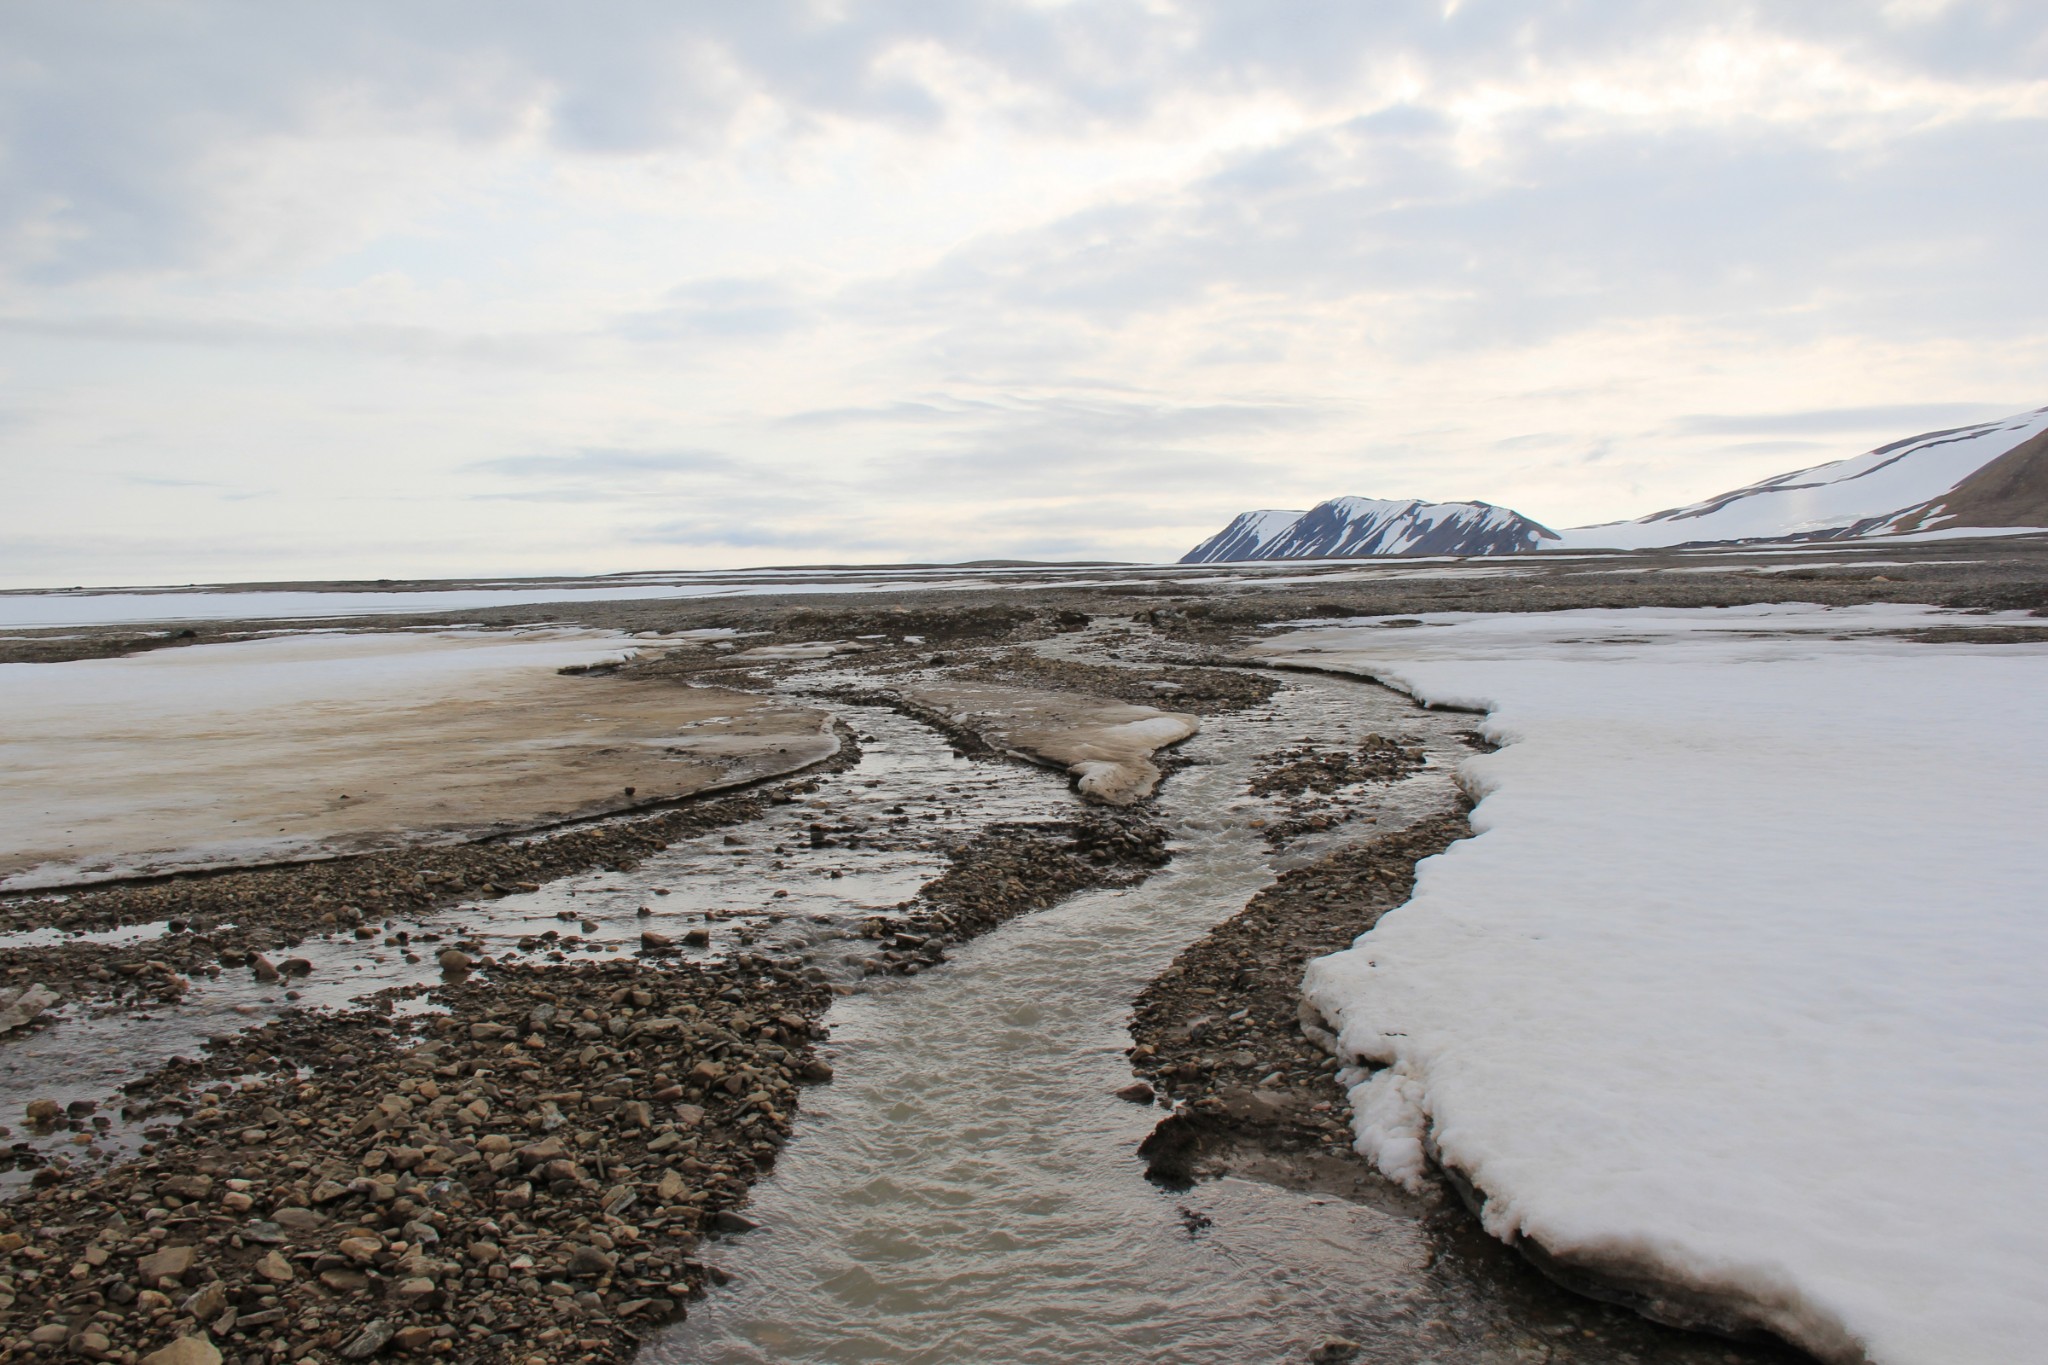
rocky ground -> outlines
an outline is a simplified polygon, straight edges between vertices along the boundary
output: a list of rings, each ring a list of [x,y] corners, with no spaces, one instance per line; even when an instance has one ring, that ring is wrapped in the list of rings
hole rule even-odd
[[[9,993],[42,983],[78,1009],[143,1011],[174,1001],[201,975],[271,972],[290,990],[295,952],[317,937],[449,964],[444,980],[382,993],[339,1011],[295,1010],[134,1081],[106,1106],[62,1109],[10,1094],[11,1157],[35,1175],[0,1211],[0,1360],[314,1362],[419,1356],[483,1362],[619,1361],[717,1275],[706,1239],[744,1228],[746,1190],[774,1160],[807,1085],[829,1077],[820,1022],[837,986],[789,954],[689,958],[656,941],[606,960],[551,960],[545,945],[487,960],[456,934],[411,936],[402,920],[472,906],[593,868],[626,869],[679,838],[756,821],[777,803],[803,799],[809,775],[540,835],[0,899],[0,931],[166,928],[125,946],[72,941],[0,948],[0,1028]],[[1549,564],[1525,577],[1359,579],[1336,574],[1295,586],[1158,581],[1003,592],[618,602],[463,613],[491,625],[556,621],[651,633],[730,629],[732,639],[679,641],[620,670],[636,676],[771,691],[824,657],[841,678],[807,695],[875,704],[910,677],[1083,694],[1219,718],[1262,703],[1278,684],[1267,672],[1214,666],[1275,622],[1321,616],[1794,600],[1923,602],[2048,614],[2048,545],[1928,546],[1904,567],[1823,563],[1779,573],[1691,572],[1682,555]],[[1189,1182],[1227,1172],[1328,1192],[1428,1221],[1441,1261],[1533,1322],[1646,1361],[1782,1360],[1769,1349],[1684,1338],[1546,1288],[1447,1199],[1418,1201],[1375,1177],[1351,1152],[1335,1062],[1299,1024],[1297,986],[1304,962],[1348,943],[1408,894],[1414,862],[1465,834],[1462,812],[1452,811],[1294,869],[1177,960],[1136,1002],[1133,1097],[1172,1106],[1144,1151],[1156,1179]],[[869,975],[913,975],[942,965],[947,947],[1083,889],[1141,879],[1167,858],[1167,834],[1142,807],[983,828],[915,898],[858,926],[853,961]],[[1412,771],[1415,746],[1393,733],[1344,749],[1310,735],[1280,739],[1254,790],[1285,803],[1265,834],[1278,851],[1335,827],[1352,795]],[[243,637],[261,622],[46,633],[0,641],[0,662],[90,658]],[[140,1152],[108,1145],[109,1105],[146,1130]],[[1000,762],[971,728],[926,716],[982,761]],[[1085,634],[1090,661],[1067,658],[1067,641]],[[838,766],[858,760],[857,742],[844,731]],[[812,838],[842,838],[826,812]],[[2004,623],[1969,638],[2012,639]],[[59,1136],[77,1155],[49,1159]]]
[[[1272,756],[1260,776],[1250,786],[1251,794],[1282,797],[1285,814],[1265,827],[1265,839],[1277,848],[1303,835],[1335,829],[1352,817],[1364,802],[1363,788],[1371,784],[1395,781],[1420,769],[1426,760],[1419,746],[1375,734],[1353,748],[1334,748],[1305,735],[1297,745]]]
[[[815,1047],[833,990],[793,961],[739,953],[724,961],[685,962],[652,945],[630,960],[543,966],[472,960],[458,948],[442,949],[443,985],[386,993],[342,1014],[295,1012],[130,1084],[124,1113],[155,1122],[139,1157],[113,1164],[46,1162],[0,1221],[0,1361],[52,1357],[130,1361],[328,1361],[415,1354],[478,1362],[620,1361],[719,1272],[698,1258],[704,1236],[749,1228],[738,1208],[787,1135],[801,1085],[831,1078]],[[1165,861],[1163,832],[1132,814],[1105,812],[1067,823],[995,826],[953,852],[949,867],[897,915],[870,922],[868,970],[910,974],[943,960],[942,948],[1091,885],[1127,884]],[[30,1102],[27,1128],[41,1136],[68,1129],[87,1148],[106,1123],[91,1107]],[[649,852],[662,829],[641,829],[638,850]]]

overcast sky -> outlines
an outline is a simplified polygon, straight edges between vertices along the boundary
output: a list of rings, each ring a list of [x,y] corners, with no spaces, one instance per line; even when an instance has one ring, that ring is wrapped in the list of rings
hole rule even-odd
[[[986,557],[1170,559],[1239,511],[1353,495],[1488,499],[1556,526],[1635,516],[1926,428],[2048,404],[2042,263],[2048,216],[2048,6],[2037,0],[1780,0],[1217,0],[534,3],[21,0],[0,13],[0,580],[10,585],[462,574]]]

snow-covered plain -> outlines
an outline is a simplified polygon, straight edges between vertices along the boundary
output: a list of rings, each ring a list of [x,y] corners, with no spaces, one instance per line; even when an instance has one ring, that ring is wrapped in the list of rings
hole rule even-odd
[[[1313,962],[1303,988],[1363,1068],[1351,1075],[1359,1148],[1397,1179],[1418,1180],[1430,1154],[1482,1194],[1487,1228],[1640,1295],[1665,1316],[1765,1325],[1826,1359],[1898,1365],[2009,1365],[2048,1353],[2048,903],[2041,888],[2039,819],[2048,802],[2048,646],[1915,642],[1885,632],[1988,620],[1909,607],[1764,607],[1425,617],[1423,628],[1294,631],[1264,646],[1274,661],[1373,675],[1434,703],[1488,708],[1482,730],[1504,747],[1467,762],[1477,836],[1422,865],[1413,897],[1347,950]]]
[[[889,567],[866,569],[746,570],[637,575],[628,583],[613,577],[411,590],[252,590],[232,588],[0,591],[0,630],[74,629],[113,625],[161,626],[210,621],[310,621],[417,614],[436,615],[518,606],[557,605],[570,609],[589,603],[771,595],[884,594],[913,591],[1084,589],[1142,587],[1163,583],[1293,583],[1314,581],[1299,559],[1270,564],[1199,565],[1049,566],[1004,569]],[[1432,576],[1497,572],[1492,567],[1413,555],[1371,572],[1415,577],[1414,564],[1441,564]],[[1353,579],[1365,572],[1345,563],[1340,570]]]

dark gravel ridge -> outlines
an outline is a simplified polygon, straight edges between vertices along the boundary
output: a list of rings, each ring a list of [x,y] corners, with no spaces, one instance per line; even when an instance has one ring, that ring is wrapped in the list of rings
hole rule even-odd
[[[1172,1182],[1221,1173],[1229,1167],[1221,1152],[1244,1140],[1289,1154],[1349,1149],[1341,1095],[1330,1081],[1337,1061],[1301,1031],[1299,984],[1307,960],[1343,948],[1411,894],[1415,864],[1471,832],[1462,808],[1331,854],[1312,864],[1286,872],[1235,915],[1188,948],[1137,998],[1132,1025],[1134,1071],[1176,1108],[1141,1148],[1153,1177]]]
[[[1264,703],[1280,685],[1263,673],[1213,667],[1101,665],[1047,657],[1025,650],[1013,650],[952,671],[948,678],[1030,688],[1078,692],[1199,715],[1219,715]]]
[[[1048,908],[1087,888],[1134,885],[1169,860],[1166,831],[1138,813],[1092,809],[1072,822],[996,823],[950,855],[950,868],[930,883],[899,914],[875,916],[863,923],[862,934],[884,946],[865,963],[869,973],[913,974],[944,961],[943,948],[985,932],[1017,916]]]

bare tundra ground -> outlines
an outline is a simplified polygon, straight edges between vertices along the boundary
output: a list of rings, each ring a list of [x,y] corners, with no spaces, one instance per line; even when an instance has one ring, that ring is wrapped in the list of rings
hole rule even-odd
[[[1136,885],[1171,860],[1175,834],[1154,808],[1188,735],[1249,722],[1284,681],[1238,653],[1277,623],[1313,617],[1792,601],[1936,603],[1988,614],[1948,633],[1993,644],[2048,629],[2014,614],[2048,610],[2048,543],[2023,537],[1843,551],[1622,555],[1421,566],[1312,563],[1283,573],[1119,571],[1105,587],[1046,580],[967,590],[620,602],[464,611],[464,646],[603,632],[606,663],[495,669],[394,693],[387,677],[330,683],[320,705],[208,706],[203,691],[149,726],[75,706],[40,734],[11,721],[0,742],[37,759],[8,766],[0,871],[18,880],[0,906],[0,1120],[12,1195],[0,1209],[0,1361],[621,1361],[721,1281],[719,1239],[746,1231],[748,1190],[773,1167],[812,1086],[830,1082],[832,1002],[880,980],[947,970],[948,949],[1091,887]],[[1698,1362],[1792,1360],[1784,1348],[1675,1333],[1553,1287],[1478,1232],[1453,1195],[1401,1195],[1352,1156],[1333,1062],[1296,1020],[1294,986],[1307,959],[1342,946],[1405,896],[1415,861],[1466,833],[1456,801],[1398,830],[1374,826],[1376,803],[1423,764],[1402,733],[1347,744],[1287,733],[1246,793],[1273,858],[1273,885],[1199,939],[1132,1003],[1132,1100],[1157,1105],[1158,1125],[1128,1175],[1184,1185],[1234,1174],[1363,1202],[1425,1228],[1447,1321],[1486,1324],[1445,1338],[1435,1359]],[[76,669],[208,673],[231,649],[348,657],[350,634],[257,641],[276,622],[23,632],[0,642],[0,659],[58,695]],[[1331,1335],[1316,1359],[1382,1359],[1372,1341]],[[452,621],[382,618],[321,625],[376,634]]]

